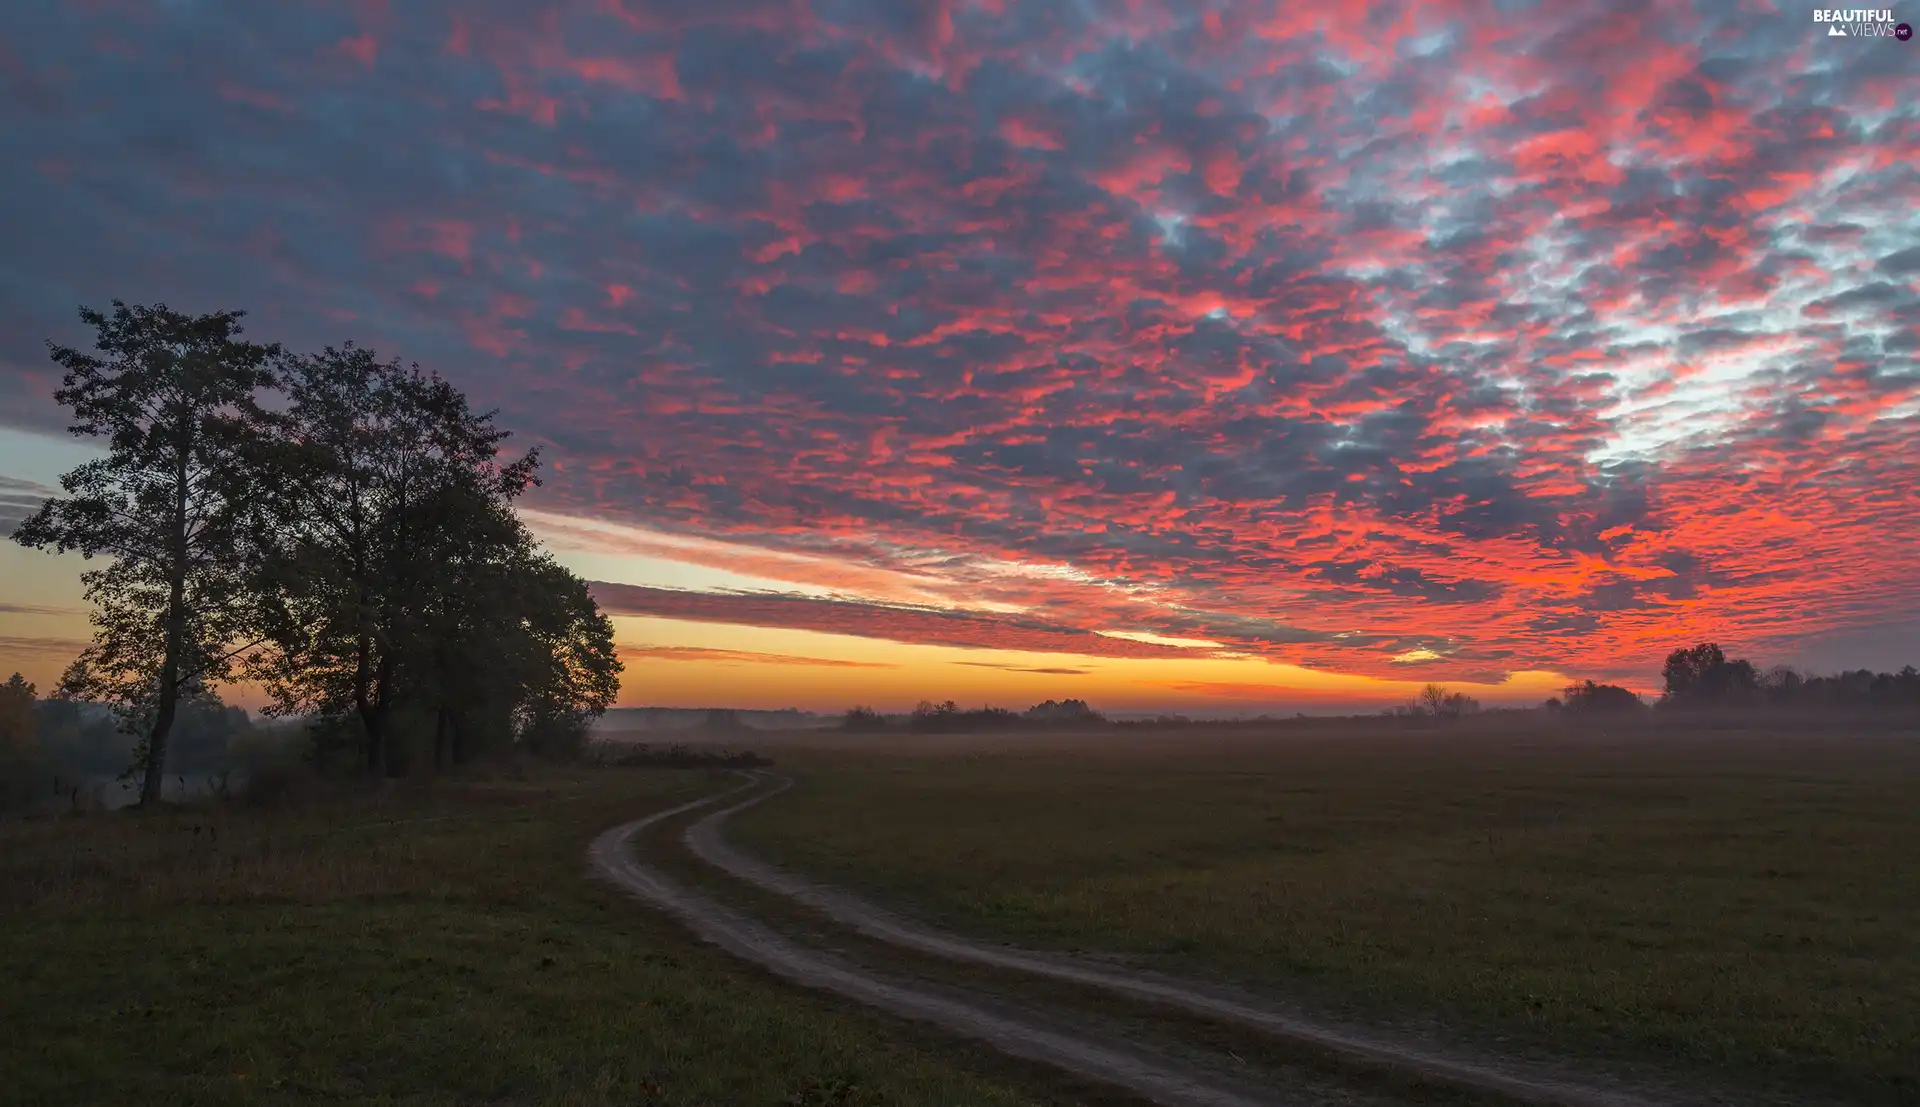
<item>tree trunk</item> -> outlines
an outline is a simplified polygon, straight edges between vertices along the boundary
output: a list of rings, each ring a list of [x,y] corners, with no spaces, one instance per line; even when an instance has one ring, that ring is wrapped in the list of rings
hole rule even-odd
[[[433,652],[438,685],[435,702],[434,759],[434,766],[436,774],[444,770],[449,756],[449,746],[451,739],[450,714],[451,663],[444,643],[436,643]]]
[[[175,719],[179,697],[177,651],[177,633],[171,626],[168,634],[169,644],[160,679],[159,698],[155,720],[147,738],[147,753],[139,805],[148,808],[161,802],[164,779],[165,756],[171,729]],[[180,617],[176,614],[169,622],[179,623]]]
[[[166,751],[179,700],[181,660],[186,617],[185,589],[188,560],[187,540],[188,472],[193,446],[190,425],[183,420],[178,429],[175,499],[170,540],[169,597],[165,622],[163,655],[154,723],[147,737],[147,753],[139,805],[148,808],[162,802]]]
[[[394,666],[391,656],[383,652],[377,671],[377,682],[373,713],[377,724],[377,740],[384,774],[390,778],[400,777],[404,768],[395,741],[392,724]]]
[[[380,771],[381,738],[378,720],[369,694],[371,637],[363,627],[357,642],[354,682],[355,708],[363,727],[363,749],[366,773],[370,776],[378,775]]]

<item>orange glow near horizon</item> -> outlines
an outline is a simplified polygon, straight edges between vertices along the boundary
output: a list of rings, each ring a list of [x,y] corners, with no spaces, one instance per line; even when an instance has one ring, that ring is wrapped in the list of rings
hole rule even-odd
[[[1253,713],[1349,707],[1361,710],[1409,700],[1426,681],[1384,681],[1196,651],[1192,658],[1138,659],[917,645],[818,632],[643,618],[617,618],[615,631],[628,667],[620,700],[623,706],[797,708],[831,713],[860,704],[884,711],[904,711],[922,700],[953,700],[967,707],[993,706],[1023,708],[1047,699],[1077,698],[1109,711],[1207,711]],[[1501,684],[1447,683],[1488,703],[1536,704],[1559,691],[1569,680],[1553,673],[1517,673]]]

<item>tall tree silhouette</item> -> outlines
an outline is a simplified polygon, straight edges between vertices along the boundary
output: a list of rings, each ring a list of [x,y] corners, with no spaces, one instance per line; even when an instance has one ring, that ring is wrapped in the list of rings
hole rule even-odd
[[[279,373],[290,404],[276,419],[275,444],[261,460],[261,496],[270,504],[266,532],[277,545],[275,587],[285,605],[274,647],[257,657],[252,672],[268,686],[279,712],[356,717],[361,727],[364,763],[370,772],[401,770],[391,725],[398,709],[413,706],[426,682],[410,671],[434,653],[430,635],[436,603],[457,592],[464,563],[458,549],[478,520],[511,520],[504,506],[536,482],[537,453],[502,464],[499,444],[510,436],[445,380],[349,344],[313,355],[286,357]]]
[[[279,348],[240,340],[242,311],[189,316],[160,304],[139,307],[114,301],[111,315],[82,307],[79,317],[96,330],[96,355],[49,343],[53,360],[66,370],[55,399],[74,413],[71,434],[107,438],[107,457],[81,465],[60,478],[65,497],[47,500],[12,536],[21,545],[112,559],[81,575],[88,599],[94,603],[95,638],[62,678],[63,694],[113,703],[127,728],[141,732],[142,806],[159,802],[170,734],[183,693],[225,677],[232,664],[232,647],[252,615],[247,544],[240,540],[247,426],[256,415],[255,392],[272,381],[269,365]]]

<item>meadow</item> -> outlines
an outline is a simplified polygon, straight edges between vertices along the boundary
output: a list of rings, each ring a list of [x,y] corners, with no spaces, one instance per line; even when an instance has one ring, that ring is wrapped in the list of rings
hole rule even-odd
[[[738,816],[728,833],[752,851],[961,933],[1215,980],[1347,1020],[1504,1056],[1553,1058],[1776,1102],[1905,1103],[1920,1100],[1920,868],[1920,734],[1600,733],[1303,724],[1270,731],[1210,728],[1077,734],[751,736],[799,786]],[[674,746],[628,767],[487,767],[427,782],[326,786],[141,810],[0,820],[1,1087],[17,1103],[497,1103],[835,1106],[1131,1104],[1124,1096],[773,979],[691,939],[680,927],[587,875],[585,844],[606,827],[739,783]],[[1430,1101],[1249,1039],[992,972],[918,964],[706,870],[676,846],[681,818],[638,844],[646,856],[795,936],[896,971],[1068,1013],[1063,1016],[1330,1089],[1328,1102]]]
[[[1691,1083],[1813,1093],[1851,1103],[1920,1101],[1920,733],[1769,733],[1751,728],[1604,733],[1561,729],[1500,732],[1305,726],[1271,732],[828,740],[836,748],[782,751],[782,770],[800,779],[795,790],[738,817],[731,836],[752,851],[952,930],[1037,948],[1080,951],[1295,999],[1339,1015],[1446,1036],[1502,1050],[1653,1069]]]
[[[272,806],[205,802],[164,809],[0,821],[0,1034],[0,1099],[17,1104],[304,1103],[645,1105],[801,1107],[925,1104],[1027,1107],[1086,1099],[980,1050],[779,984],[735,963],[587,874],[585,842],[607,826],[733,783],[728,774],[657,769],[554,770],[278,800]]]

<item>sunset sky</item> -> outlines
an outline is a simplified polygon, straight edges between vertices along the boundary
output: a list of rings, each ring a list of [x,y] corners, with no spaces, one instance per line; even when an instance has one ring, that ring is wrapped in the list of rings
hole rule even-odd
[[[900,709],[924,698],[1014,706],[1072,695],[1109,709],[1232,713],[1378,705],[1440,680],[1489,701],[1537,702],[1575,676],[1652,689],[1665,651],[1708,638],[1763,665],[1897,668],[1920,655],[1920,44],[1878,34],[1832,37],[1806,6],[1598,0],[1298,3],[1147,0],[449,0],[271,3],[254,0],[10,0],[0,14],[0,530],[18,521],[90,447],[66,436],[45,341],[90,345],[76,306],[161,301],[181,310],[247,309],[248,336],[304,349],[350,340],[445,373],[549,459],[527,520],[613,614],[627,665],[623,705]],[[17,667],[47,689],[87,635],[77,561],[0,544],[0,677]]]

